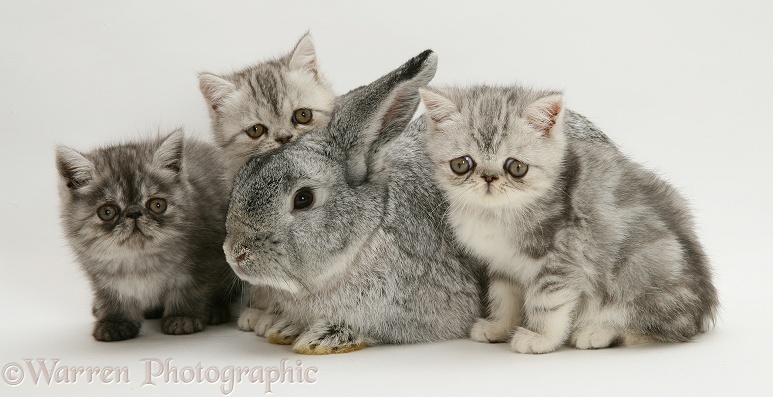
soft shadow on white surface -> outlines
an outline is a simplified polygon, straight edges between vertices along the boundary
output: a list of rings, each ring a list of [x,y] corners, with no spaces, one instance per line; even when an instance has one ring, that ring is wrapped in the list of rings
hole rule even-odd
[[[651,2],[634,5],[610,1],[570,2],[478,2],[473,6],[417,0],[380,2],[243,1],[191,2],[5,1],[0,6],[0,129],[4,141],[0,147],[0,312],[4,321],[0,333],[0,395],[223,395],[223,372],[236,367],[269,371],[283,363],[308,374],[315,382],[274,382],[271,395],[758,395],[767,392],[771,353],[769,302],[773,301],[770,241],[773,231],[768,151],[773,142],[768,114],[773,106],[772,6],[767,2]],[[163,336],[156,321],[147,321],[139,338],[119,343],[97,343],[91,337],[90,292],[60,233],[53,147],[58,143],[81,149],[184,125],[187,133],[209,140],[208,115],[196,81],[198,71],[225,72],[287,51],[307,29],[313,34],[321,68],[339,94],[367,83],[429,47],[440,55],[435,84],[522,83],[565,90],[568,107],[589,117],[627,153],[674,183],[693,204],[701,236],[714,265],[723,310],[716,330],[686,344],[641,346],[593,351],[564,350],[541,356],[516,355],[505,344],[489,345],[463,340],[408,346],[380,346],[341,356],[305,357],[238,330],[233,322],[190,336]],[[43,359],[74,370],[101,367],[127,368],[130,382],[110,385],[97,380],[34,382],[35,373],[24,360]],[[147,360],[168,360],[179,369],[201,367],[221,371],[215,382],[188,383],[151,379],[155,385],[145,385]],[[242,379],[228,395],[251,396],[266,394],[266,384]],[[19,364],[25,378],[14,387],[15,365]]]

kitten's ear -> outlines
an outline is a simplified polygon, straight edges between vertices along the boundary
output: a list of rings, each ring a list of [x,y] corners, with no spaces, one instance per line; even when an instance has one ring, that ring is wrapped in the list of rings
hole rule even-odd
[[[299,40],[294,49],[290,55],[289,66],[291,70],[297,70],[312,74],[316,78],[318,75],[318,69],[316,53],[310,34],[308,32]]]
[[[199,76],[199,83],[200,89],[206,101],[211,108],[215,110],[222,105],[224,99],[230,94],[237,90],[234,84],[224,79],[209,73],[201,73]]]
[[[182,129],[177,129],[170,134],[161,144],[154,154],[153,165],[158,168],[171,170],[178,173],[182,168],[183,144],[184,135]]]
[[[441,127],[445,122],[450,121],[459,114],[459,112],[455,104],[450,100],[444,96],[434,91],[427,89],[419,89],[419,92],[426,108],[429,118],[436,127]]]
[[[94,168],[94,164],[80,153],[68,147],[60,145],[56,147],[56,162],[58,171],[60,175],[64,180],[68,188],[73,189],[77,189],[89,184],[93,178]]]
[[[331,121],[332,144],[339,147],[347,157],[347,182],[351,185],[361,184],[367,177],[368,169],[379,168],[375,161],[384,161],[377,153],[388,142],[403,132],[416,110],[420,101],[418,89],[425,86],[433,78],[437,68],[437,56],[430,50],[426,50],[397,69],[383,76],[370,84],[351,91],[339,99],[339,105]]]
[[[563,114],[563,96],[560,94],[554,94],[538,99],[528,106],[524,112],[524,117],[531,127],[540,132],[542,136],[549,136],[553,131],[555,126],[560,124]]]

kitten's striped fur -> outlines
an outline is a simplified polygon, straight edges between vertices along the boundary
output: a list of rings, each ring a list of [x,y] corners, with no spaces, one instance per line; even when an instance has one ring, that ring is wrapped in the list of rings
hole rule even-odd
[[[335,100],[335,96],[329,84],[318,70],[315,50],[309,34],[302,37],[291,53],[276,59],[270,59],[229,74],[219,75],[204,72],[200,76],[200,89],[209,107],[215,141],[227,157],[229,182],[238,169],[252,156],[267,153],[295,140],[300,136],[315,128],[324,127],[329,121]],[[313,118],[309,124],[293,123],[293,111],[304,108],[313,110]],[[255,140],[244,131],[256,124],[266,125],[268,132]]]
[[[489,319],[479,319],[470,336],[479,341],[510,341],[515,352],[542,353],[553,351],[568,341],[578,348],[600,348],[649,340],[669,342],[687,341],[714,323],[718,302],[707,257],[699,243],[686,201],[667,183],[624,156],[609,139],[584,117],[564,108],[561,93],[522,88],[477,86],[470,88],[435,88],[421,92],[429,115],[427,149],[434,164],[436,178],[452,203],[448,216],[461,243],[488,263],[491,276]],[[452,172],[448,161],[469,155],[477,165],[462,176]],[[509,157],[529,165],[526,175],[519,179],[507,173],[503,166]]]

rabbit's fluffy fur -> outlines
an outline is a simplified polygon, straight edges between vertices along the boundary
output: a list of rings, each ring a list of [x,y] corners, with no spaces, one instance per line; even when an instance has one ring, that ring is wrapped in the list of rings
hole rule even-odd
[[[252,283],[280,289],[284,316],[267,332],[271,343],[294,344],[294,351],[309,354],[341,353],[380,343],[410,343],[466,337],[481,308],[483,266],[460,250],[444,217],[449,205],[433,180],[429,160],[422,150],[426,124],[422,118],[407,126],[419,103],[418,89],[426,85],[434,75],[438,57],[427,50],[394,71],[339,98],[329,126],[312,132],[272,154],[251,159],[235,178],[226,225],[228,235],[224,246],[227,258],[239,277]]]

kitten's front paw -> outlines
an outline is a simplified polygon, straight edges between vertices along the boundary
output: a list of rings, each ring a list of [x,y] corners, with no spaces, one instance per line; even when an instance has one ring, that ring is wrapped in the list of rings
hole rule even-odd
[[[554,351],[560,346],[561,342],[537,333],[522,327],[518,327],[512,337],[511,343],[511,347],[515,352],[535,354],[546,353]]]
[[[262,337],[266,336],[268,331],[275,323],[279,321],[279,317],[277,315],[266,312],[260,316],[255,325],[254,330],[257,335]]]
[[[366,346],[365,342],[361,336],[345,325],[322,322],[314,325],[301,335],[295,343],[293,347],[293,351],[300,354],[315,355],[346,353],[362,349]]]
[[[204,321],[199,318],[183,316],[171,316],[162,318],[161,323],[161,329],[165,334],[178,335],[190,334],[202,331],[204,329],[205,325]]]
[[[230,320],[230,308],[227,306],[213,306],[210,311],[210,317],[208,323],[210,325],[216,325],[224,323]]]
[[[470,335],[471,339],[479,342],[492,343],[505,342],[510,339],[510,329],[505,325],[496,321],[483,318],[476,319],[476,321],[471,330]]]
[[[596,327],[587,327],[576,330],[572,337],[572,341],[575,347],[579,349],[597,349],[611,347],[618,345],[622,340],[616,331],[608,328]]]
[[[290,345],[294,343],[303,330],[301,327],[294,324],[285,319],[282,319],[269,328],[269,329],[266,333],[269,343],[281,345]]]
[[[92,336],[98,341],[108,342],[125,340],[137,337],[142,323],[129,321],[120,321],[98,320],[94,326]]]
[[[238,328],[241,330],[246,332],[255,330],[255,326],[262,315],[264,311],[260,309],[256,309],[247,307],[249,308],[244,308],[239,317],[238,322]]]

